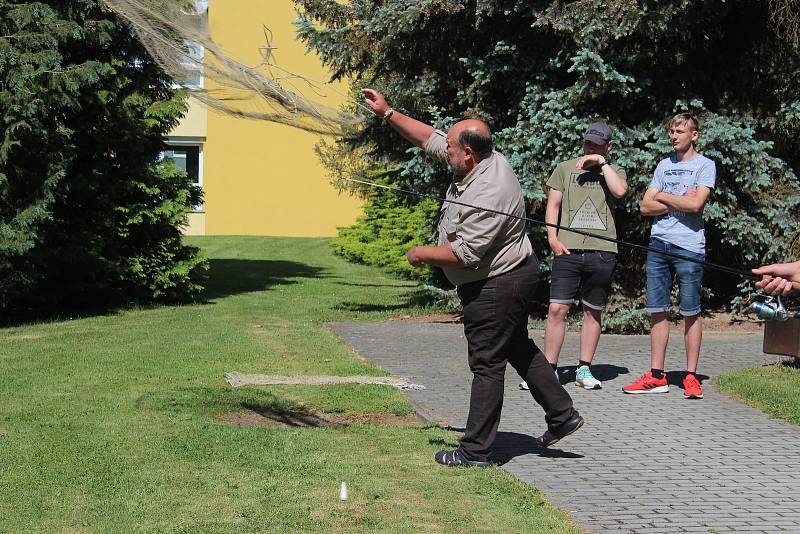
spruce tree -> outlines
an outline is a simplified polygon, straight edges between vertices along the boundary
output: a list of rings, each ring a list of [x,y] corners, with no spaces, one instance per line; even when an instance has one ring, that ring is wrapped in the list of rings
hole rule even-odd
[[[385,93],[392,105],[417,118],[444,128],[466,115],[485,119],[495,132],[498,148],[506,154],[521,180],[534,218],[543,219],[546,181],[556,162],[580,154],[584,126],[597,119],[609,123],[616,131],[613,161],[628,171],[630,191],[620,208],[618,226],[620,238],[646,244],[650,223],[638,213],[638,204],[658,161],[670,152],[664,120],[678,112],[690,111],[700,115],[702,132],[699,150],[717,162],[718,185],[705,211],[709,260],[743,269],[800,253],[800,189],[795,171],[800,161],[800,48],[771,19],[769,3],[740,0],[606,0],[535,2],[519,0],[355,0],[345,3],[328,0],[296,0],[300,14],[298,33],[312,51],[318,52],[338,77],[353,78],[353,99],[361,87],[374,87]],[[355,170],[363,175],[365,168],[390,169],[388,176],[398,185],[441,196],[450,177],[426,161],[381,122],[373,120],[361,134],[321,148],[327,161],[347,162],[347,154],[360,153],[366,159]],[[620,331],[640,329],[643,324],[644,254],[622,249],[607,326]],[[713,303],[739,303],[739,288],[751,287],[745,279],[709,271],[705,279]],[[550,253],[542,226],[529,230],[546,273]]]
[[[164,136],[175,126],[185,109],[185,99],[149,57],[127,28],[100,0],[55,0],[36,2],[0,0],[0,255],[0,304],[6,308],[99,305],[124,301],[189,298],[197,293],[205,265],[195,249],[181,244],[180,225],[193,204],[200,203],[200,193],[185,175],[168,162],[158,162]]]

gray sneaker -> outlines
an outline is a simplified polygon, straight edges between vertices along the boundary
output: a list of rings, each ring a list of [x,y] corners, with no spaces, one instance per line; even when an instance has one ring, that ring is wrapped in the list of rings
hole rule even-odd
[[[582,387],[590,390],[602,388],[602,383],[593,376],[589,367],[585,365],[582,365],[576,371],[576,380],[575,382],[576,386]]]

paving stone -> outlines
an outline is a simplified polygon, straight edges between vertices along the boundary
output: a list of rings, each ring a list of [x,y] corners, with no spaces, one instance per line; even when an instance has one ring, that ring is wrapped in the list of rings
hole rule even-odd
[[[713,377],[730,370],[775,362],[781,358],[762,354],[762,335],[708,333],[704,335],[699,371],[704,376],[705,399],[693,402],[682,398],[681,369],[685,360],[682,339],[674,335],[667,352],[670,393],[655,395],[625,395],[619,390],[649,369],[649,340],[647,336],[602,336],[593,370],[605,388],[591,392],[572,385],[580,336],[569,332],[562,351],[560,378],[586,422],[582,430],[558,443],[553,450],[537,450],[532,439],[545,430],[543,412],[527,391],[518,390],[519,378],[510,367],[507,372],[503,413],[493,454],[502,468],[543,491],[553,503],[573,512],[576,524],[589,532],[688,532],[789,531],[800,532],[800,463],[796,462],[800,443],[800,429],[725,397],[713,385]],[[425,390],[408,391],[412,404],[433,419],[463,429],[467,414],[471,377],[466,360],[466,343],[461,325],[405,322],[339,323],[329,326],[360,355],[395,376],[406,377],[426,386]],[[532,339],[541,345],[543,331],[531,331]]]

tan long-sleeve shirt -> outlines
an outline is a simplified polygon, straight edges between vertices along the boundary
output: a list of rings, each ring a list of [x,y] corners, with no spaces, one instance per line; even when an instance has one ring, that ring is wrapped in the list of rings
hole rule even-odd
[[[456,286],[496,276],[508,272],[523,262],[534,253],[527,234],[525,220],[516,217],[526,217],[525,206],[521,186],[507,160],[501,153],[494,151],[491,156],[479,162],[470,174],[452,183],[447,192],[446,198],[476,207],[468,207],[446,201],[441,208],[437,227],[439,244],[449,243],[455,255],[464,265],[460,268],[443,268],[445,275]],[[446,134],[437,129],[426,142],[424,148],[427,154],[446,161]],[[517,216],[512,218],[479,208],[484,208]]]

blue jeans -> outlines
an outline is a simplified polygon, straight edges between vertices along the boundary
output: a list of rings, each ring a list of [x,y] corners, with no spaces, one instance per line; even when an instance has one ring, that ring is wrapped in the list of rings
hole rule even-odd
[[[659,254],[654,252],[648,252],[646,268],[647,276],[647,310],[649,314],[671,311],[671,303],[670,296],[674,278],[676,277],[679,285],[680,303],[680,311],[683,316],[691,316],[698,315],[701,310],[701,291],[703,275],[703,266],[697,263]],[[653,238],[650,243],[651,248],[699,260],[705,260],[705,254],[695,253],[660,240]]]

